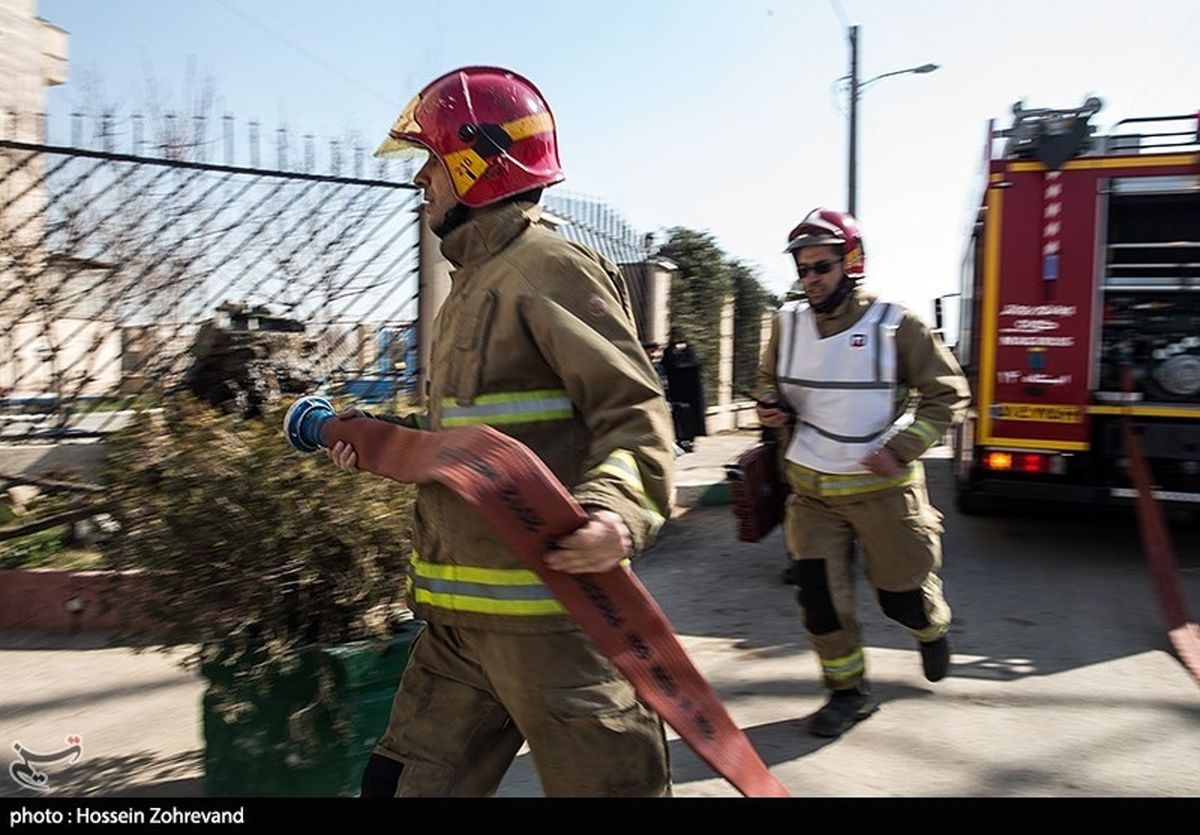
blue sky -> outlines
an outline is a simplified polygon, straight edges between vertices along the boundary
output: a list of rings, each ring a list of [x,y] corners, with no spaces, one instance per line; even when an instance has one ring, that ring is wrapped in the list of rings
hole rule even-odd
[[[756,266],[765,284],[777,293],[793,281],[789,260],[780,251],[788,229],[815,205],[845,206],[847,109],[834,84],[847,70],[846,24],[859,24],[861,78],[931,62],[942,66],[936,73],[885,78],[864,91],[860,104],[859,217],[866,237],[872,289],[906,303],[930,319],[932,297],[957,290],[964,220],[977,186],[987,120],[1007,124],[1012,103],[1023,98],[1029,107],[1071,107],[1096,94],[1106,106],[1093,121],[1104,129],[1123,117],[1200,111],[1200,4],[1192,0],[1040,0],[690,0],[568,0],[522,3],[274,0],[38,0],[39,15],[70,32],[70,83],[50,91],[51,141],[69,138],[66,114],[104,100],[126,114],[145,106],[152,77],[163,105],[183,108],[188,67],[215,85],[218,113],[262,121],[264,138],[280,123],[322,141],[356,132],[373,148],[407,100],[426,82],[457,65],[492,64],[510,67],[535,80],[555,111],[568,191],[603,199],[645,232],[681,225],[710,231],[727,252]]]

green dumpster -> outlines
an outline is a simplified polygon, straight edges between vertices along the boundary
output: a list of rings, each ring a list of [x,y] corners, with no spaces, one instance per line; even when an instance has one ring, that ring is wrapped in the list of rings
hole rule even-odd
[[[203,698],[205,788],[207,797],[315,796],[352,796],[358,793],[362,771],[379,736],[385,729],[394,695],[413,642],[423,624],[414,620],[401,625],[393,638],[301,650],[287,669],[272,669],[270,676],[246,680],[228,654],[217,656],[200,667],[210,684]]]

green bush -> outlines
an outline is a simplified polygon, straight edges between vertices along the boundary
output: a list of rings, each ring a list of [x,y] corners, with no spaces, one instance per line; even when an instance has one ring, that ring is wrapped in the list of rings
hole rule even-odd
[[[15,538],[4,543],[0,543],[0,569],[17,569],[56,566],[56,560],[64,549],[63,540],[67,532],[65,525],[52,528]]]
[[[224,415],[186,395],[168,401],[160,413],[143,412],[113,438],[105,480],[121,532],[103,545],[108,568],[146,570],[154,589],[143,605],[155,626],[156,637],[219,646],[226,658],[232,645],[268,665],[290,658],[300,647],[333,645],[390,634],[403,607],[413,488],[366,474],[348,475],[333,467],[324,454],[302,455],[290,447],[281,435],[282,409],[248,421]]]
[[[678,268],[672,279],[669,303],[670,325],[682,330],[700,362],[702,379],[708,405],[717,403],[720,368],[720,325],[724,301],[732,290],[732,280],[724,252],[710,234],[679,227],[668,230],[668,240],[659,251],[659,255],[672,261]]]
[[[30,569],[35,568],[78,569],[94,567],[99,555],[73,542],[71,525],[62,524],[0,542],[0,569]],[[69,509],[70,501],[64,493],[48,493],[37,497],[20,515],[15,514],[8,502],[0,502],[0,527],[17,527],[46,519]],[[58,470],[48,474],[62,481],[78,480],[77,474],[64,470]]]
[[[709,406],[717,402],[720,371],[720,324],[726,298],[732,296],[735,304],[733,336],[734,392],[753,389],[758,361],[763,347],[760,343],[763,315],[777,306],[776,301],[761,284],[754,269],[744,262],[728,257],[709,233],[677,227],[669,230],[668,240],[657,253],[676,264],[678,270],[673,277],[670,298],[670,325],[682,329],[701,364],[703,382]]]

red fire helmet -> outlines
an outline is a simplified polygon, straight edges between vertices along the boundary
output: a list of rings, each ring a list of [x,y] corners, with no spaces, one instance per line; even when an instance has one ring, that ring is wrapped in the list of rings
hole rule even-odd
[[[818,245],[839,245],[843,247],[843,264],[846,277],[857,280],[865,277],[865,247],[855,219],[851,214],[819,207],[810,212],[788,235],[788,244],[784,252],[792,253],[804,247]]]
[[[466,67],[449,72],[427,85],[405,108],[374,156],[381,157],[405,157],[415,149],[429,151],[441,161],[452,182],[460,202],[475,209],[534,188],[551,185],[564,180],[558,155],[554,121],[549,106],[533,83],[510,70],[492,67]]]

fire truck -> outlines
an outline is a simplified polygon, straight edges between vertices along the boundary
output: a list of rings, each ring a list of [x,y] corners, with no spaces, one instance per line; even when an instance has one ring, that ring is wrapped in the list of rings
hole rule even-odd
[[[1155,480],[1154,496],[1166,503],[1200,503],[1200,114],[1135,117],[1117,122],[1106,136],[1091,121],[1103,105],[1091,97],[1082,106],[1063,110],[1014,107],[1011,128],[988,127],[985,177],[964,253],[956,351],[971,383],[973,404],[954,437],[953,459],[958,509],[969,514],[1016,499],[1055,500],[1098,504],[1126,502],[1135,497],[1122,440],[1122,421],[1133,420]]]

